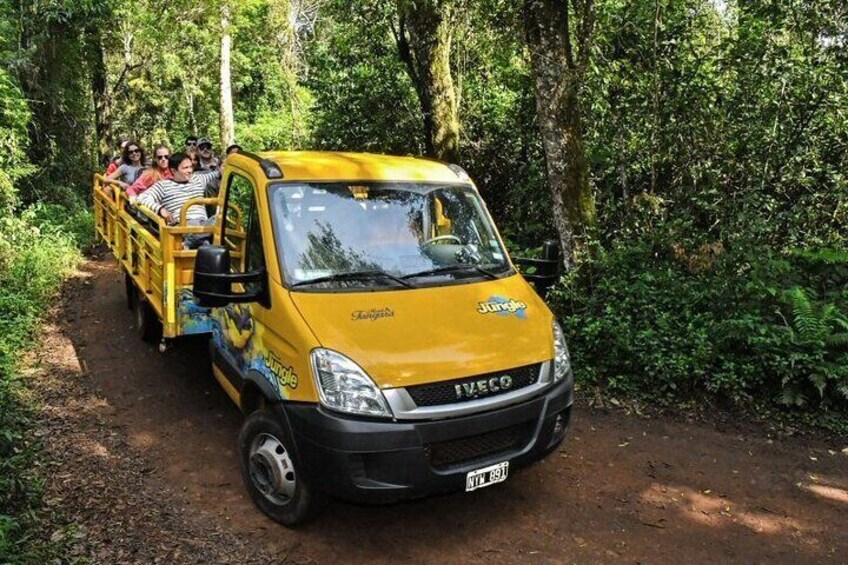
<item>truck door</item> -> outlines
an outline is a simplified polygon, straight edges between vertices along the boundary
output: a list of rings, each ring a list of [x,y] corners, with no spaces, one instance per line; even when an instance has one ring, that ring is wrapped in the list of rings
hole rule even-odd
[[[231,271],[236,272],[248,272],[265,268],[265,258],[261,231],[257,215],[255,185],[249,177],[234,171],[229,173],[225,179],[225,196],[222,221],[221,244],[229,249],[231,258]],[[266,308],[258,303],[232,304],[213,310],[213,342],[217,355],[214,361],[225,374],[237,390],[241,388],[241,381],[247,375],[251,362],[258,353],[255,349],[255,336],[257,332],[257,311]],[[246,288],[237,290],[252,290]]]

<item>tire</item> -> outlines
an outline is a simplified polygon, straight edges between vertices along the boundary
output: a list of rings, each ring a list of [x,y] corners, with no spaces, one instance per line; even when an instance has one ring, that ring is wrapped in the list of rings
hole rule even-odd
[[[242,478],[253,502],[270,518],[288,527],[300,525],[313,516],[322,505],[323,496],[313,490],[303,472],[293,445],[292,435],[284,421],[285,417],[280,407],[272,407],[252,412],[245,420],[238,437],[238,451]]]
[[[129,273],[125,272],[124,274],[125,278],[125,286],[127,305],[128,310],[134,310],[136,304],[135,303],[137,299],[137,289],[132,278]]]
[[[155,342],[161,336],[162,330],[161,322],[158,319],[155,312],[149,304],[148,301],[137,293],[135,300],[136,328],[141,339],[146,342]]]

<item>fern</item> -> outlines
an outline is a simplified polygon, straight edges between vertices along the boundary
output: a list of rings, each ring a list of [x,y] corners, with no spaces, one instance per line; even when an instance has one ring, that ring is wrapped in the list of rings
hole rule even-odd
[[[833,334],[827,337],[826,341],[827,345],[833,348],[844,348],[848,347],[848,332],[842,332]]]
[[[828,336],[827,343],[831,347],[843,349],[848,348],[848,319],[842,316],[838,316],[833,319],[834,324],[838,329],[843,330],[837,333],[834,333]]]
[[[829,388],[843,397],[848,399],[848,369],[844,352],[848,347],[848,319],[834,303],[819,304],[801,287],[793,287],[784,294],[789,307],[791,323],[786,324],[795,350],[789,365],[791,372],[782,379],[781,403],[799,407],[807,404],[807,397],[803,391],[804,386],[800,383],[805,383],[808,391],[815,390],[820,399],[824,399]]]

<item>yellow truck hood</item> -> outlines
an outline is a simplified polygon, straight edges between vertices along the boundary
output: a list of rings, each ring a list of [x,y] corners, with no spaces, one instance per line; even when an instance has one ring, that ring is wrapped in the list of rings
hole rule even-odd
[[[487,373],[549,360],[553,357],[552,315],[546,305],[519,274],[504,279],[419,289],[378,292],[336,293],[291,292],[291,298],[323,347],[338,351],[358,363],[382,389],[434,382]]]

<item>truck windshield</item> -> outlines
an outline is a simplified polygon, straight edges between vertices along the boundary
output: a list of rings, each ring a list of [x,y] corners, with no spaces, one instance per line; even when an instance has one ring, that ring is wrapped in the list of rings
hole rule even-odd
[[[277,183],[271,186],[269,194],[281,262],[288,283],[301,289],[383,287],[390,289],[447,284],[464,279],[495,278],[512,273],[509,263],[478,193],[470,185],[431,185],[411,183],[320,183],[298,184]]]

